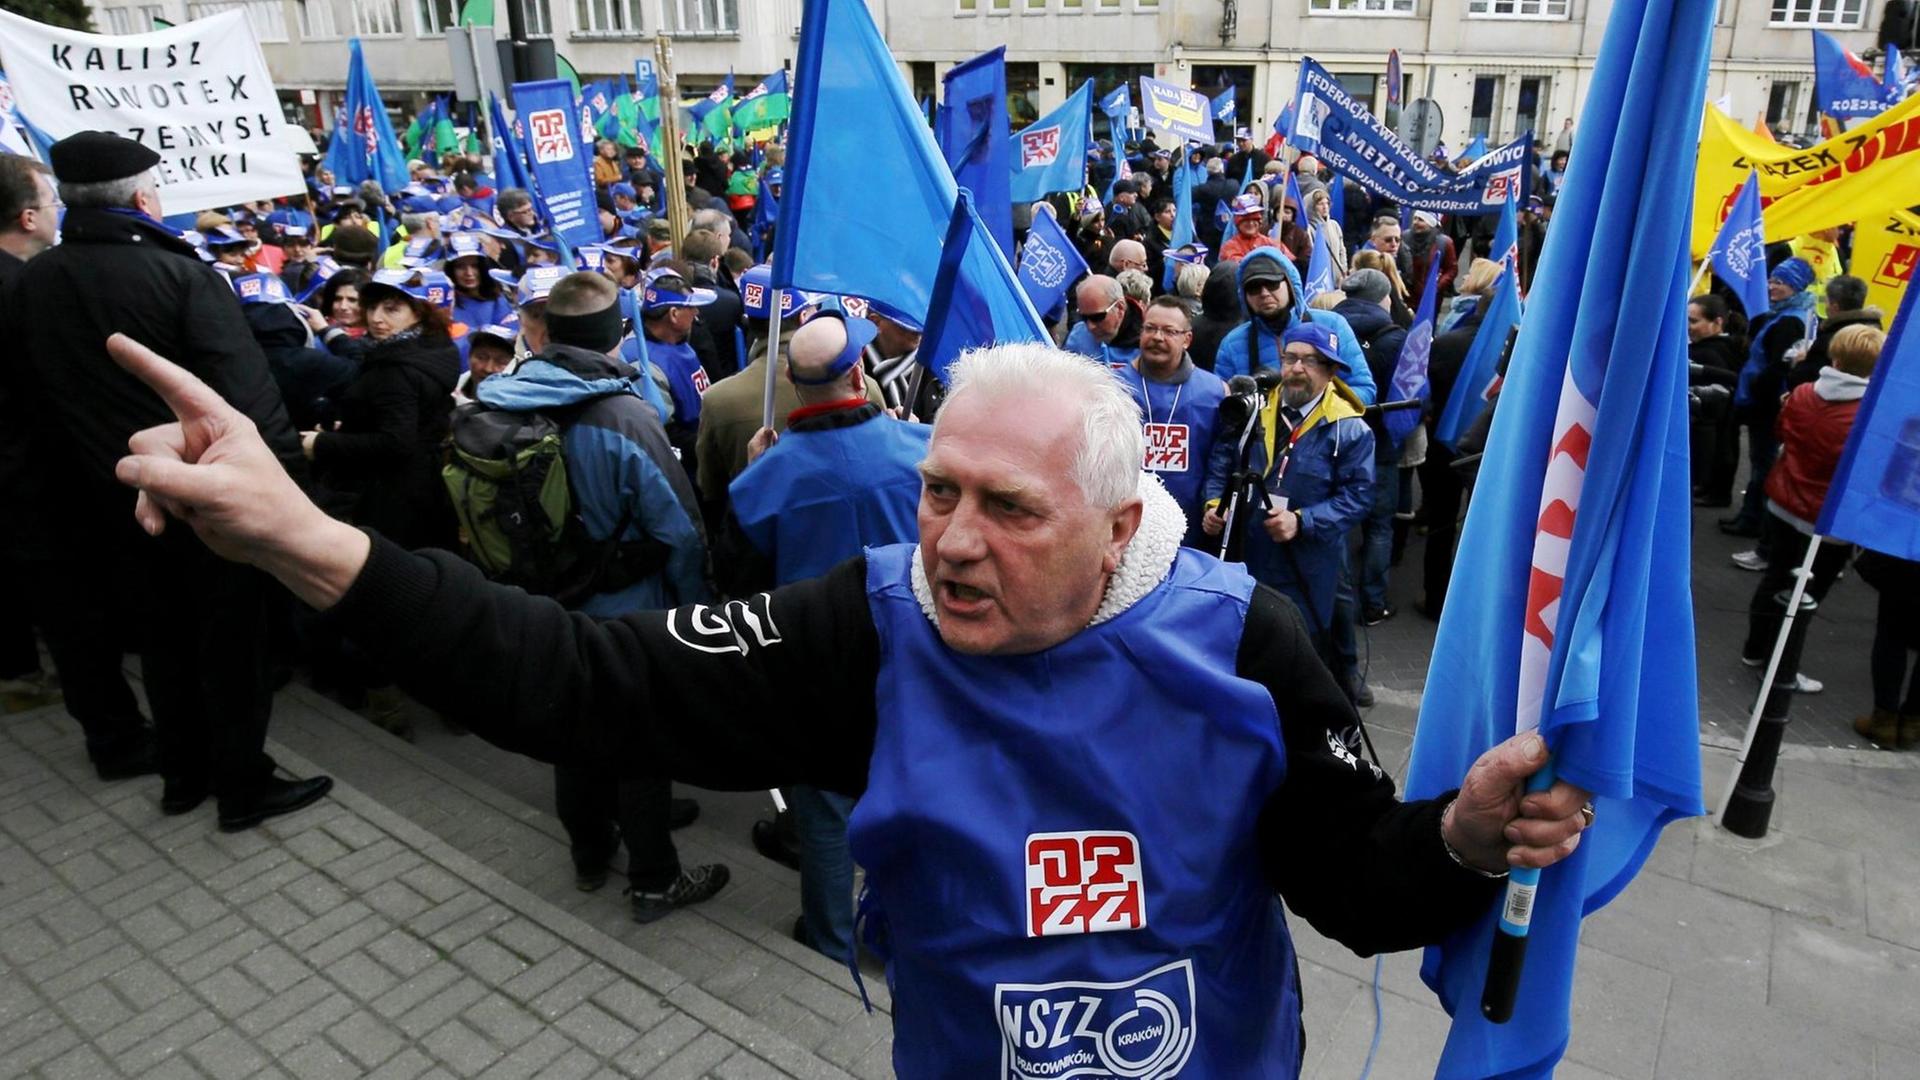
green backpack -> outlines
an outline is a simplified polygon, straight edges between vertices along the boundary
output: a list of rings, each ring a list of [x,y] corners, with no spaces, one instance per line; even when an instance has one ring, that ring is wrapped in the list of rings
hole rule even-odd
[[[664,568],[670,549],[652,538],[619,542],[631,521],[631,511],[622,517],[608,541],[590,539],[573,498],[567,472],[563,423],[548,411],[514,412],[474,402],[456,407],[451,422],[450,452],[442,471],[470,558],[491,578],[573,604],[597,592],[618,590]],[[564,418],[576,408],[556,411]]]

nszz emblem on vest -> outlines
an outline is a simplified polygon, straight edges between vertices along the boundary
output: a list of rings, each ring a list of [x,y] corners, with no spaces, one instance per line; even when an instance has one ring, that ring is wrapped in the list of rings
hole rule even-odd
[[[1146,926],[1145,901],[1139,843],[1130,832],[1064,832],[1029,834],[1025,846],[1026,872],[1026,929],[1029,937],[1136,930]]]

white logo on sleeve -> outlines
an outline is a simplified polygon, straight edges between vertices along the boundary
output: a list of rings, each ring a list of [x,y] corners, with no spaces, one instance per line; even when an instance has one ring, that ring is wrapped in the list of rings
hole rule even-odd
[[[718,609],[703,604],[673,609],[668,613],[667,628],[670,634],[683,645],[700,652],[713,654],[738,653],[744,656],[755,647],[765,648],[779,643],[783,638],[772,618],[769,593],[761,592],[747,599],[730,601]]]

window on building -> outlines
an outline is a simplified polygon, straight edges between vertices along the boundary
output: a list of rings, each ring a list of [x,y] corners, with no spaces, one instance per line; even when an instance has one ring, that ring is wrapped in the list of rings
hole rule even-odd
[[[1544,122],[1550,82],[1547,77],[1522,77],[1519,81],[1516,97],[1516,109],[1514,133],[1515,138],[1528,131],[1534,132],[1536,143],[1545,135],[1540,125]]]
[[[529,37],[552,37],[552,20],[549,0],[523,0],[523,17]]]
[[[1012,0],[990,0],[989,6],[991,14],[1001,15],[1008,14],[1011,10]]]
[[[202,0],[188,4],[187,15],[190,20],[233,9],[243,9],[258,41],[265,43],[284,42],[288,40],[282,5],[278,0]],[[149,25],[143,31],[153,28]]]
[[[957,0],[957,10],[962,14],[973,14],[977,13],[978,7],[978,0]]]
[[[424,37],[441,35],[447,27],[454,26],[458,23],[458,0],[416,0],[419,35]]]
[[[1499,111],[1504,82],[1504,76],[1476,76],[1469,121],[1469,136],[1486,136],[1491,141],[1494,137],[1495,118]]]
[[[1373,73],[1355,73],[1341,72],[1333,75],[1347,94],[1376,112],[1377,89],[1380,76]]]
[[[1026,0],[1025,7],[1029,12],[1045,12],[1048,6],[1048,0]]]
[[[116,35],[124,35],[136,32],[134,28],[134,14],[130,8],[104,8],[107,17],[109,33]],[[142,30],[148,29],[142,26]]]
[[[1770,25],[1778,27],[1809,27],[1854,28],[1863,25],[1865,0],[1771,0],[1771,12]]]
[[[1136,0],[1134,5],[1137,10],[1154,10],[1159,8],[1159,0]]]
[[[395,36],[401,33],[401,9],[399,0],[352,0],[354,29],[357,34],[365,36]]]
[[[1084,4],[1083,0],[1060,0],[1060,5],[1063,11],[1080,11],[1084,9]]]
[[[1005,65],[1006,73],[1007,104],[1011,129],[1016,131],[1036,121],[1040,117],[1037,104],[1040,85],[1039,81],[1038,64],[1033,62],[1010,62]]]
[[[738,0],[662,0],[662,29],[682,36],[733,35],[739,33]]]
[[[169,20],[165,8],[161,5],[142,5],[133,9],[140,14],[140,20],[136,27],[137,31],[144,32],[156,29],[160,20]]]
[[[1554,19],[1563,20],[1569,18],[1570,0],[1469,0],[1468,15],[1475,17],[1532,19]]]
[[[1097,10],[1101,12],[1117,12],[1121,6],[1122,0],[1096,0]]]
[[[1138,100],[1138,80],[1142,75],[1153,76],[1153,66],[1146,64],[1070,64],[1065,65],[1066,85],[1075,88],[1089,78],[1094,80],[1095,107],[1093,120],[1095,135],[1111,138],[1117,143],[1125,138],[1125,132],[1113,130],[1108,118],[1097,104],[1121,84],[1129,87],[1129,99],[1137,108]]]
[[[583,35],[629,36],[641,34],[643,28],[643,0],[576,0],[576,18],[575,33]]]
[[[1309,0],[1309,12],[1315,14],[1352,15],[1412,15],[1416,13],[1416,0]]]
[[[306,40],[328,39],[337,37],[332,4],[332,0],[294,0],[298,14],[301,37]]]

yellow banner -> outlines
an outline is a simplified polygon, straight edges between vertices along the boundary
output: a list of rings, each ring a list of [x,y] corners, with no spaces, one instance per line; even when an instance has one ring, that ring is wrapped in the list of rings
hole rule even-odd
[[[1920,255],[1920,215],[1898,210],[1883,220],[1861,220],[1855,227],[1851,271],[1868,283],[1868,304],[1881,308],[1889,323],[1897,312]]]
[[[1760,177],[1765,236],[1772,242],[1855,221],[1874,221],[1920,201],[1920,95],[1916,95],[1849,131],[1804,150],[1769,142],[1733,121],[1710,104],[1702,132],[1696,178],[1692,242],[1694,258],[1703,258],[1750,169]]]

